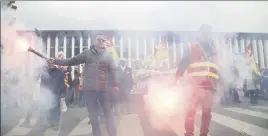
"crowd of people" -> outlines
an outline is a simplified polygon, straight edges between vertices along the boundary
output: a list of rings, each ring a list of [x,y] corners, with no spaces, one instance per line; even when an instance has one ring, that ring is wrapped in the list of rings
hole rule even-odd
[[[64,59],[60,55],[56,58],[51,58],[47,60],[47,66],[43,72],[38,77],[40,84],[40,94],[44,96],[49,96],[47,92],[52,92],[51,98],[49,97],[41,97],[31,103],[33,103],[22,126],[29,126],[33,111],[39,108],[40,113],[40,125],[47,128],[51,127],[55,130],[59,130],[61,111],[61,104],[62,100],[65,100],[68,107],[72,105],[84,106],[87,108],[91,126],[92,126],[93,136],[101,136],[99,118],[101,113],[104,119],[109,136],[116,136],[117,133],[115,123],[113,118],[114,114],[129,113],[130,111],[130,94],[133,84],[132,70],[127,64],[127,60],[121,60],[117,66],[111,54],[105,50],[105,37],[101,34],[96,36],[95,40],[95,44],[88,49],[73,57]],[[220,79],[222,80],[217,63],[216,56],[217,52],[212,44],[212,42],[209,38],[210,26],[205,25],[200,28],[200,36],[197,43],[190,45],[179,64],[176,74],[174,72],[174,77],[178,80],[183,77],[186,70],[191,80],[191,84],[194,89],[187,91],[191,91],[191,97],[189,101],[189,106],[186,110],[185,124],[186,136],[192,136],[194,132],[194,118],[196,109],[199,103],[202,107],[202,120],[201,135],[205,136],[208,134],[211,117],[212,100]],[[231,84],[230,88],[230,92],[233,96],[233,102],[241,102],[237,91]],[[74,69],[74,76],[72,79],[72,66],[79,65],[84,64],[83,73],[80,73],[78,69]],[[236,76],[234,77],[239,77],[237,69],[233,68],[232,70]],[[51,105],[46,105],[43,101],[47,101],[50,100]],[[235,82],[236,78],[233,79]]]
[[[40,113],[41,113],[38,122],[41,127],[51,128],[57,131],[59,128],[61,112],[61,105],[62,99],[65,100],[67,107],[76,106],[82,107],[86,106],[88,110],[90,121],[89,123],[92,125],[94,135],[98,136],[100,133],[99,122],[98,120],[101,113],[106,121],[107,129],[110,136],[116,136],[116,129],[113,118],[113,114],[118,114],[130,112],[129,101],[130,90],[132,89],[133,81],[131,68],[127,66],[126,60],[121,60],[118,66],[109,53],[105,51],[104,39],[103,35],[97,35],[95,44],[87,50],[75,57],[70,59],[62,59],[61,54],[56,58],[52,58],[47,61],[47,66],[39,76],[36,81],[39,81],[40,87],[40,97],[33,101],[29,109],[25,121],[20,125],[26,127],[30,127],[30,120],[37,108]],[[84,74],[80,73],[76,68],[74,71],[74,76],[72,79],[72,70],[71,66],[81,64],[84,63]],[[49,101],[50,106],[45,101]],[[52,91],[52,95],[48,93]]]

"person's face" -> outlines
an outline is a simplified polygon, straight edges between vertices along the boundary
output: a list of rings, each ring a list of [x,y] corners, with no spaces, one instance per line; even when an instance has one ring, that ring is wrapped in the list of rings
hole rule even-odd
[[[105,48],[105,43],[104,45],[105,41],[105,40],[104,36],[100,35],[99,34],[96,38],[95,45],[97,48]]]
[[[68,67],[67,70],[69,72],[73,71],[72,70],[72,68]]]
[[[75,75],[78,75],[78,71],[76,69],[74,72]]]
[[[55,65],[51,63],[47,63],[47,64],[48,69],[52,69],[56,66]]]

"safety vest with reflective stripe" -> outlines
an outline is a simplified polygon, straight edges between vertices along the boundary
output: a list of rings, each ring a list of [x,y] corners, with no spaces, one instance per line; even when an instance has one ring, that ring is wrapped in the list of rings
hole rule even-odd
[[[204,50],[200,44],[199,43],[195,43],[195,44],[190,45],[191,60],[191,64],[188,66],[187,71],[188,75],[190,76],[192,80],[191,81],[194,86],[201,87],[211,87],[216,89],[217,87],[217,83],[219,78],[218,73],[219,68],[218,67],[215,63],[216,61],[216,56],[217,56],[214,49],[212,47],[211,55],[208,55],[210,54],[204,52]]]
[[[66,88],[69,88],[70,87],[68,83],[68,76],[69,72],[67,72],[66,74],[65,72],[65,77],[64,81]]]

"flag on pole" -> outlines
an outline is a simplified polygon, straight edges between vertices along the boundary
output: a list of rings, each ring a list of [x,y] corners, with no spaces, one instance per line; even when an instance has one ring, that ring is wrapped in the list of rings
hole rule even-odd
[[[115,60],[119,60],[119,57],[117,52],[116,51],[115,46],[111,38],[107,36],[105,37],[106,41],[105,43],[106,45],[106,50],[111,53],[113,57]]]
[[[255,60],[253,53],[253,46],[250,42],[249,44],[245,50],[245,54],[246,58],[248,61],[248,63],[257,75],[260,76],[261,74],[260,69]]]

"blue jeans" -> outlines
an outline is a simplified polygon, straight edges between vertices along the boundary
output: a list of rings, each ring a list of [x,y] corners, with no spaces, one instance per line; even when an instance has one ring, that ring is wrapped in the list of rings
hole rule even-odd
[[[84,96],[84,91],[79,91],[78,93],[79,97],[78,95],[78,101],[80,106],[85,106],[86,104]]]
[[[60,108],[60,103],[58,103],[58,104],[54,106],[54,107],[49,110],[48,120],[50,124],[51,125],[55,126],[59,126],[60,120],[61,111]]]
[[[88,110],[90,121],[92,126],[93,136],[101,136],[99,120],[98,117],[99,117],[98,102],[100,103],[100,107],[101,106],[104,113],[105,123],[107,130],[109,136],[116,136],[116,130],[114,120],[112,115],[111,102],[111,96],[109,92],[107,91],[91,91],[85,90],[83,93],[86,104]]]

